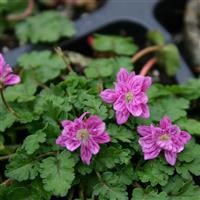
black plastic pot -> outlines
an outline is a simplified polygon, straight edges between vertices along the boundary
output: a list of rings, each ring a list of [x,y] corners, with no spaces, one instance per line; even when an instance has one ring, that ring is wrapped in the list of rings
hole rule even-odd
[[[169,32],[165,30],[155,17],[155,13],[154,12],[159,2],[158,0],[119,0],[108,0],[103,7],[89,15],[81,18],[75,22],[77,34],[74,38],[67,41],[62,42],[58,45],[65,49],[73,49],[77,51],[77,49],[83,52],[86,50],[83,38],[94,33],[95,32],[99,32],[117,34],[121,30],[125,29],[127,34],[133,36],[135,40],[139,42],[141,47],[144,43],[146,30],[155,29],[160,30],[164,34],[167,41],[172,42],[172,38]],[[39,48],[50,48],[43,46],[41,47],[29,45],[25,45],[15,49],[9,52],[5,55],[7,61],[11,66],[15,66],[17,58],[22,54],[31,50]],[[182,83],[189,79],[193,77],[193,76],[183,57],[181,57],[181,67],[176,76],[176,80],[178,83]]]

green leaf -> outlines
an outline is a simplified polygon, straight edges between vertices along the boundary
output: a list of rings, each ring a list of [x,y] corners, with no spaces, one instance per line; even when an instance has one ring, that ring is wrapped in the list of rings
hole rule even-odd
[[[132,70],[133,66],[132,66],[130,58],[124,57],[119,57],[115,59],[113,58],[103,58],[95,59],[90,62],[88,66],[84,71],[87,77],[90,78],[107,77],[113,76],[114,77],[120,68],[123,67],[127,68],[128,71]]]
[[[45,190],[53,193],[54,195],[65,196],[71,186],[72,182],[74,179],[74,165],[75,165],[74,161],[71,157],[70,153],[63,151],[63,152],[59,154],[55,157],[49,157],[43,160],[41,164],[40,165],[40,176],[43,180],[44,188]]]
[[[167,184],[162,188],[165,192],[169,194],[170,193],[172,195],[178,195],[180,191],[183,187],[185,185],[185,181],[187,181],[181,177],[182,176],[177,175],[170,177],[170,178]]]
[[[16,120],[16,117],[12,114],[6,110],[5,109],[3,104],[0,104],[0,123],[1,121],[0,126],[0,132],[4,132],[7,128],[11,127]]]
[[[116,174],[116,181],[122,184],[126,185],[130,185],[133,181],[137,179],[137,176],[135,170],[134,170],[132,165],[130,164],[129,164],[125,166],[120,168],[115,174]]]
[[[75,34],[75,30],[73,25],[72,22],[63,15],[59,14],[61,13],[57,11],[46,11],[33,16],[29,17],[23,22],[18,23],[16,26],[16,34],[21,43],[26,43],[29,41],[34,44],[40,42],[55,42],[59,40],[60,38],[65,37],[71,37]]]
[[[187,179],[191,179],[191,175],[190,173],[194,174],[195,176],[199,176],[200,174],[200,145],[195,143],[193,142],[195,141],[190,141],[186,146],[183,152],[182,151],[178,157],[178,161],[179,160],[182,162],[178,162],[176,166],[176,170],[178,174],[180,174],[183,178]]]
[[[174,195],[169,196],[169,199],[172,200],[199,200],[200,198],[199,199],[200,195],[200,187],[196,185],[195,185],[191,182],[189,182],[185,184],[181,189],[179,193],[180,194]]]
[[[98,51],[107,52],[113,52],[119,55],[132,55],[136,52],[138,48],[133,42],[132,38],[127,37],[113,36],[103,35],[97,34],[94,36],[94,40],[92,44],[93,48]]]
[[[200,157],[200,145],[195,143],[193,139],[192,141],[191,141],[187,144],[186,145],[183,151],[179,154],[178,159],[179,160],[182,162],[182,161],[186,162],[190,162],[194,160],[195,159]]]
[[[159,184],[163,186],[167,184],[169,177],[169,176],[173,174],[174,170],[174,168],[169,166],[166,162],[166,161],[159,159],[155,159],[157,160],[152,160],[148,161],[142,166],[141,166],[137,172],[138,176],[139,177],[141,181],[145,183],[150,182],[153,187]]]
[[[189,119],[183,118],[185,119],[181,119],[177,121],[177,123],[181,128],[182,129],[189,132],[192,135],[196,136],[200,136],[200,122],[194,119]]]
[[[26,137],[23,144],[23,147],[26,151],[28,155],[30,155],[34,153],[40,146],[40,144],[45,142],[46,140],[46,134],[42,131],[44,130],[40,130],[38,131],[34,134]]]
[[[163,68],[164,66],[165,72],[166,70],[167,75],[171,76],[175,75],[180,66],[180,59],[178,50],[176,46],[172,44],[168,44],[161,48],[157,55],[159,65],[160,64]]]
[[[97,171],[102,171],[106,169],[110,169],[114,167],[117,164],[128,164],[131,158],[131,153],[129,149],[122,149],[119,145],[115,147],[113,146],[102,149],[101,151],[96,157],[93,164],[94,164],[95,169],[99,170]]]
[[[39,164],[39,162],[38,161],[33,159],[25,154],[22,150],[18,150],[18,151],[11,159],[9,163],[6,168],[6,176],[12,179],[13,180],[22,181],[31,179],[30,180],[34,179],[38,174]]]
[[[27,182],[12,182],[12,183],[9,187],[5,186],[0,187],[0,199],[7,200],[17,200],[15,199],[24,200],[50,200],[50,198],[51,194],[46,192],[43,188],[42,183],[40,179],[35,179],[37,180],[33,180],[31,183]],[[4,194],[3,192],[2,190],[4,190]]]
[[[111,137],[112,138],[112,142],[117,143],[119,141],[130,143],[131,142],[135,139],[135,135],[136,133],[127,128],[123,126],[118,126],[114,124],[109,124],[107,131]]]
[[[82,163],[80,163],[77,167],[78,172],[82,175],[86,175],[91,173],[93,170],[91,167]]]
[[[152,44],[157,45],[164,45],[165,41],[165,38],[161,32],[157,30],[150,30],[149,32],[148,30],[147,37],[147,38]]]
[[[164,192],[158,193],[154,191],[148,192],[149,193],[145,192],[142,188],[137,188],[133,190],[132,196],[131,200],[168,200],[167,194]]]
[[[173,121],[180,119],[181,117],[185,117],[187,113],[186,114],[186,109],[189,108],[189,101],[183,98],[168,97],[164,97],[153,101],[150,105],[151,118],[150,119],[154,121],[160,121],[161,118],[166,115],[170,117],[172,120]]]
[[[95,114],[99,116],[103,119],[107,119],[106,118],[108,115],[108,110],[107,108],[100,99],[100,98],[95,95],[91,95],[86,92],[82,90],[82,91],[78,92],[80,93],[77,98],[78,101],[74,103],[74,106],[78,109],[85,109],[83,110],[92,113],[90,114]]]
[[[117,181],[114,174],[111,172],[104,172],[101,178],[100,175],[98,175],[100,180],[99,179],[100,183],[97,183],[93,188],[93,196],[98,196],[98,199],[101,200],[128,200],[128,194],[126,190],[126,186],[118,182]]]
[[[44,117],[49,117],[57,121],[58,120],[60,120],[66,117],[66,115],[72,108],[72,107],[69,103],[67,98],[65,97],[60,97],[52,95],[41,95],[41,96],[37,98],[35,105],[34,111],[39,114],[43,116]]]
[[[167,91],[166,86],[156,83],[154,83],[148,90],[148,92],[147,90],[148,96],[150,101],[154,101],[155,99],[167,96],[171,94],[171,92],[169,91]]]
[[[167,86],[166,89],[172,93],[178,95],[185,96],[183,97],[190,100],[197,99],[200,97],[200,90],[195,89],[198,88],[200,88],[200,78],[198,79],[192,79],[186,82],[185,84],[181,85],[177,85]]]
[[[29,75],[30,76],[35,80],[38,84],[47,82],[47,81],[55,78],[60,74],[61,70],[65,69],[65,64],[61,58],[57,55],[54,54],[47,50],[43,51],[32,51],[34,52],[24,54],[19,58],[18,63],[21,67],[25,69]]]
[[[10,2],[6,0],[2,0],[1,3],[0,9],[0,13],[5,12],[11,13],[14,12],[19,12],[23,11],[26,7],[27,6],[26,2],[21,1],[17,0],[19,1],[13,1],[11,5]]]

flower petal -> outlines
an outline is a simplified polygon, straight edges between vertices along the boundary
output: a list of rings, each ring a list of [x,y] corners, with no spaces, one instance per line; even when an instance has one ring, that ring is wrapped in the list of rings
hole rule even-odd
[[[64,147],[65,147],[65,140],[64,140],[62,135],[59,135],[57,139],[56,140],[56,144],[61,146]]]
[[[148,76],[147,76],[145,77],[144,78],[144,79],[142,87],[142,91],[145,92],[148,88],[149,90],[150,85],[151,87],[152,82],[152,78]]]
[[[146,104],[148,102],[148,98],[146,94],[143,92],[141,92],[139,93],[134,96],[134,100],[135,104]]]
[[[162,149],[157,148],[153,151],[151,152],[144,152],[144,160],[147,160],[154,159],[160,154],[161,150]]]
[[[92,154],[97,154],[99,152],[100,148],[96,141],[92,138],[88,140],[87,145],[86,143],[88,150],[89,148]]]
[[[126,111],[116,111],[116,116],[117,124],[119,124],[119,125],[124,123],[127,122],[128,119],[130,114],[129,114],[128,110],[124,110]]]
[[[191,135],[185,131],[181,131],[180,135],[181,141],[182,139],[182,144],[186,144],[191,138]]]
[[[0,53],[0,77],[3,73],[3,69],[6,63],[5,62],[3,55]]]
[[[142,136],[151,135],[152,134],[151,129],[151,127],[149,126],[143,125],[141,125],[137,127],[137,132]]]
[[[117,75],[117,81],[120,82],[127,82],[127,81],[129,77],[129,73],[128,72],[125,68],[121,68]]]
[[[116,101],[115,102],[113,106],[114,110],[118,111],[122,111],[126,110],[125,97],[124,95],[120,95]]]
[[[126,104],[126,106],[128,110],[132,115],[137,117],[141,115],[142,113],[142,109],[140,105],[135,105],[132,103],[128,103],[130,104]]]
[[[110,89],[107,89],[103,91],[100,93],[100,96],[104,102],[109,103],[114,103],[114,102],[117,98],[117,96],[114,90]]]
[[[177,153],[172,152],[168,151],[165,151],[165,158],[168,163],[173,166],[175,165],[177,156]]]
[[[174,135],[178,134],[178,136],[181,132],[181,129],[176,125],[171,125],[165,129],[169,134]]]
[[[74,151],[75,150],[79,147],[80,147],[81,143],[79,140],[76,140],[68,138],[69,139],[65,140],[65,144],[64,142],[66,148],[70,151]]]
[[[5,79],[5,80],[4,84],[7,85],[13,85],[18,84],[21,80],[19,76],[17,75],[12,74],[8,75]]]
[[[129,90],[129,85],[127,83],[121,82],[117,82],[119,83],[115,83],[115,91],[117,95],[118,98],[121,94],[126,94]]]
[[[149,150],[153,148],[154,150],[156,146],[157,147],[157,145],[156,145],[154,139],[153,141],[151,137],[146,138],[144,137],[143,137],[139,139],[139,144],[142,146],[143,152],[144,150],[151,151],[153,150]]]
[[[111,141],[111,139],[108,133],[105,132],[100,135],[94,136],[93,137],[93,138],[97,143],[102,144],[107,143]]]
[[[156,143],[159,147],[165,150],[169,151],[173,151],[174,149],[173,141],[171,140],[166,141],[158,140]]]
[[[61,120],[61,124],[65,129],[65,126],[70,126],[74,123],[72,121],[68,120],[63,120],[62,122]]]
[[[137,75],[135,76],[131,79],[128,81],[128,84],[132,91],[136,94],[142,91],[143,84],[144,78],[143,76]]]
[[[84,112],[80,117],[75,119],[73,123],[73,126],[75,130],[79,130],[83,128],[87,128],[85,126],[85,122],[83,121],[84,117],[88,114],[88,112]]]
[[[92,153],[91,152],[89,148],[88,150],[88,147],[84,145],[81,145],[81,158],[84,164],[85,162],[88,166],[90,163],[90,161],[92,157]]]
[[[141,104],[140,107],[141,105],[142,112],[140,116],[140,117],[145,118],[149,118],[150,117],[150,113],[149,108],[147,104]]]
[[[91,135],[97,135],[102,134],[105,130],[105,124],[99,117],[94,115],[94,116],[89,117],[85,122],[86,123],[86,127],[89,131]]]
[[[160,121],[160,126],[162,129],[166,129],[170,126],[171,126],[172,123],[171,122],[170,118],[168,116],[164,116]]]
[[[89,112],[84,112],[78,119],[82,121],[87,114],[89,114]]]

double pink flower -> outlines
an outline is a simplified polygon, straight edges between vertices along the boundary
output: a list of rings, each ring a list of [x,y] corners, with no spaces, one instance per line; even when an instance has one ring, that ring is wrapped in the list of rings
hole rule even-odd
[[[129,74],[127,70],[125,68],[121,68],[117,75],[117,82],[114,89],[107,89],[101,92],[100,96],[101,96],[102,100],[106,102],[106,103],[113,104],[113,107],[116,112],[116,116],[117,122],[118,124],[122,124],[126,122],[128,119],[130,115],[137,117],[148,118],[150,114],[149,109],[147,104],[148,100],[148,98],[146,94],[147,89],[150,87],[152,82],[151,77],[146,76],[146,77],[139,75],[135,75],[134,71]]]
[[[100,144],[108,143],[110,140],[110,138],[108,134],[105,129],[105,123],[97,116],[93,115],[89,117],[90,118],[84,120],[84,118],[87,113],[83,113],[79,118],[77,118],[73,121],[66,120],[62,121],[63,130],[60,136],[57,138],[56,143],[57,144],[63,147],[66,147],[69,151],[73,151],[80,147],[81,158],[83,162],[89,165],[92,157],[92,153],[94,155],[98,153],[100,149],[99,143]]]
[[[0,89],[2,89],[6,86],[18,84],[20,81],[20,77],[17,75],[13,74],[12,68],[7,64],[6,63],[1,53],[0,55]]]
[[[190,134],[186,132],[181,130],[178,126],[172,124],[170,119],[167,116],[160,120],[160,126],[158,127],[153,126],[155,125],[145,126],[143,125],[139,126],[137,130],[141,137],[139,140],[139,144],[141,145],[143,153],[144,153],[144,159],[147,160],[156,158],[160,153],[163,149],[165,156],[165,158],[170,165],[175,165],[177,156],[177,154],[184,150],[184,146],[191,138]]]

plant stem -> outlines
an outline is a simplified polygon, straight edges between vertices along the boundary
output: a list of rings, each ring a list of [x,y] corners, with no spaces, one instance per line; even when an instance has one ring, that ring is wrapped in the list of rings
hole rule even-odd
[[[70,200],[72,200],[74,195],[74,189],[73,187],[70,191],[70,192],[67,199]]]
[[[69,59],[65,56],[61,48],[60,47],[56,47],[55,50],[57,54],[61,57],[66,65],[66,66],[69,71],[69,72],[73,72],[73,70],[70,64],[70,63]]]
[[[8,155],[2,156],[0,157],[0,161],[6,160],[10,158],[16,154],[10,154]]]
[[[84,192],[83,187],[84,186],[80,185],[79,196],[81,200],[85,200],[84,196]]]
[[[34,0],[29,0],[28,3],[27,7],[23,13],[17,14],[11,14],[7,16],[7,20],[19,21],[24,19],[30,15],[32,14],[34,6]]]
[[[154,66],[157,61],[158,60],[154,57],[155,58],[152,58],[144,65],[139,74],[143,76],[146,76],[150,69]]]
[[[9,112],[11,113],[18,118],[19,116],[17,114],[7,102],[4,95],[3,90],[4,89],[0,89],[0,93],[3,104],[4,104],[8,111]]]
[[[132,63],[134,63],[142,57],[147,54],[158,51],[159,50],[163,47],[159,45],[155,45],[153,46],[147,47],[143,49],[134,55],[131,60],[132,60]]]
[[[142,186],[137,182],[136,181],[133,185],[134,188],[142,188]]]
[[[0,184],[2,185],[9,186],[12,182],[12,180],[10,179],[6,179],[5,181]]]
[[[97,171],[95,171],[96,174],[100,183],[104,186],[110,191],[112,191],[109,186],[105,183],[101,176],[101,174]]]
[[[46,152],[48,153],[40,154],[38,157],[37,155],[37,159],[48,156],[49,155],[57,155],[58,151],[52,151],[50,152]]]

